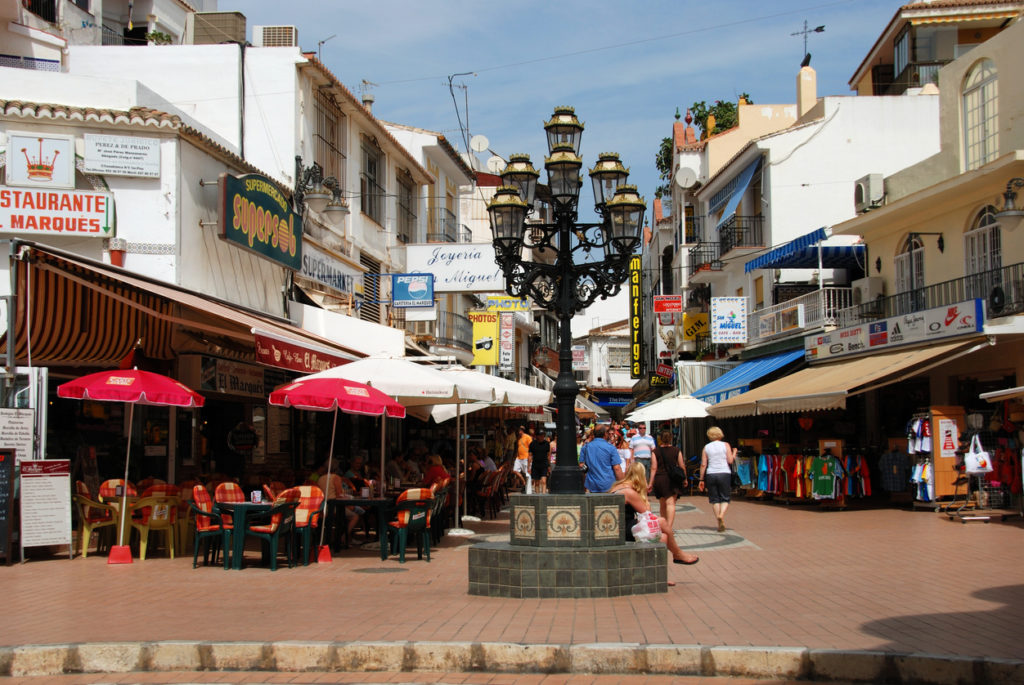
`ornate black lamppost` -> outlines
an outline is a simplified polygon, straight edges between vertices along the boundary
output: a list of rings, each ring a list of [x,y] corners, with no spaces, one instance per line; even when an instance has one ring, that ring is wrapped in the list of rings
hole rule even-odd
[[[501,175],[503,183],[488,206],[497,262],[506,276],[506,290],[510,295],[531,298],[535,304],[556,314],[559,320],[559,373],[553,389],[558,410],[557,441],[562,448],[557,450],[555,467],[548,481],[551,493],[583,493],[583,484],[576,458],[575,399],[579,390],[572,372],[571,318],[598,299],[615,295],[627,277],[629,260],[639,244],[645,205],[635,186],[624,185],[629,173],[615,153],[602,153],[590,174],[593,184],[596,211],[602,220],[597,223],[577,223],[577,206],[582,183],[580,149],[583,127],[571,107],[558,107],[545,126],[550,156],[545,159],[552,204],[552,223],[529,221],[539,175],[526,155],[513,155]],[[524,260],[524,251],[535,256],[555,254],[554,261]]]

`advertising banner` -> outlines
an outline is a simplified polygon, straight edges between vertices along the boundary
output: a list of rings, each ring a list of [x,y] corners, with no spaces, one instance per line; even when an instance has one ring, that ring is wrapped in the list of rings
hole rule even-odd
[[[502,294],[491,294],[483,297],[485,308],[490,311],[498,311],[529,312],[531,309],[528,299],[514,297]]]
[[[392,306],[397,308],[434,307],[433,282],[433,275],[428,273],[411,273],[392,276]]]
[[[628,287],[629,307],[630,363],[630,378],[641,378],[643,374],[641,317],[642,313],[642,283],[641,275],[642,261],[640,255],[635,255],[630,258]]]
[[[504,371],[513,371],[515,367],[515,335],[514,314],[509,312],[499,313],[499,339],[500,343],[499,352],[499,370]]]
[[[655,314],[668,313],[681,313],[683,310],[681,295],[655,295],[653,298],[653,310]]]
[[[494,249],[491,243],[446,243],[436,244],[406,245],[406,266],[410,272],[431,273],[434,277],[434,291],[439,292],[498,292],[505,288],[504,274],[496,263]]]
[[[682,326],[682,340],[693,341],[699,335],[706,333],[709,329],[709,317],[707,313],[687,313],[683,315]]]
[[[144,137],[84,134],[84,170],[89,173],[108,175],[154,178],[160,178],[160,139]]]
[[[572,371],[589,371],[589,362],[587,352],[587,347],[584,345],[572,345]]]
[[[295,271],[300,271],[302,264],[302,217],[293,211],[289,202],[273,180],[257,174],[250,174],[237,177],[222,173],[218,181],[220,197],[219,217],[221,238]]]
[[[712,343],[719,344],[743,344],[747,342],[747,297],[711,297],[710,320]]]
[[[982,332],[984,320],[981,299],[975,299],[837,330],[805,338],[805,355],[808,360],[822,360],[870,351],[884,351],[902,346],[923,343]]]
[[[467,316],[473,324],[473,348],[474,356],[472,366],[493,366],[498,364],[499,313],[490,311],[467,312]]]
[[[318,350],[262,335],[256,333],[254,337],[256,360],[261,363],[306,374],[314,373],[347,363],[349,359],[333,355],[325,351]]]

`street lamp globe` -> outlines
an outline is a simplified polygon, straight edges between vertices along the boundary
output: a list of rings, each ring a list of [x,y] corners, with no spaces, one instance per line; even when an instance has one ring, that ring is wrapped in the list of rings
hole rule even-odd
[[[499,254],[509,255],[517,253],[522,246],[523,225],[527,214],[528,206],[521,198],[517,188],[510,186],[503,186],[498,188],[487,207],[494,243]]]
[[[592,181],[595,203],[596,207],[604,205],[612,199],[618,187],[626,181],[629,172],[622,164],[618,154],[613,152],[600,153],[598,162],[589,172]]]
[[[545,169],[547,170],[551,195],[559,203],[565,205],[575,205],[582,185],[582,178],[579,172],[583,165],[581,160],[574,150],[571,143],[556,143],[551,155],[545,159]]]
[[[509,161],[505,168],[500,174],[503,186],[510,186],[517,189],[521,198],[525,201],[528,206],[532,206],[534,201],[537,183],[540,174],[533,166],[528,155],[524,154],[514,154],[509,156]]]
[[[547,135],[549,153],[554,153],[556,145],[566,143],[571,144],[574,154],[579,155],[582,135],[584,126],[577,118],[572,107],[560,106],[555,108],[552,118],[544,125]]]

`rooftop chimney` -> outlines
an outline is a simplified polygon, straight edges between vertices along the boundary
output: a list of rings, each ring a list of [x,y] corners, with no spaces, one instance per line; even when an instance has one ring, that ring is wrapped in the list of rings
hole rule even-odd
[[[375,101],[375,97],[371,92],[367,92],[362,95],[362,103],[364,107],[367,111],[372,114],[372,106]]]
[[[797,77],[796,84],[797,116],[798,120],[804,116],[809,110],[815,106],[817,100],[816,89],[816,73],[814,69],[809,66],[803,66],[800,70]]]

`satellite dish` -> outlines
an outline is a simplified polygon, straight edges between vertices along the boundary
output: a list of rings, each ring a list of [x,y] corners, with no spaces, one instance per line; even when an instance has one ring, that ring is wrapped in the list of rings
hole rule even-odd
[[[686,167],[680,167],[677,171],[674,177],[674,180],[677,185],[682,188],[690,188],[696,183],[697,177],[696,173],[693,169]]]
[[[488,149],[489,145],[489,141],[486,136],[478,134],[473,136],[470,140],[469,144],[471,149],[476,152],[482,152]]]
[[[499,174],[503,170],[506,165],[506,161],[496,155],[489,158],[486,164],[489,171],[494,174]]]

